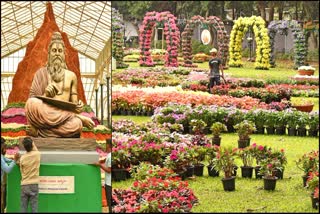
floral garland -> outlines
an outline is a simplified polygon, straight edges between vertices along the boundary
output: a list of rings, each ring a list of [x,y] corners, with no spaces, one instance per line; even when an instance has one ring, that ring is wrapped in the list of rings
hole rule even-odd
[[[268,70],[270,66],[270,45],[268,33],[267,29],[265,27],[265,21],[260,17],[254,16],[249,17],[241,17],[235,21],[231,32],[229,48],[229,53],[230,57],[229,64],[230,67],[240,67],[244,65],[241,60],[242,56],[241,49],[242,51],[242,40],[246,32],[252,27],[255,37],[257,46],[256,51],[256,57],[255,68],[258,69]]]
[[[294,43],[294,54],[295,52],[294,61],[294,68],[296,69],[300,66],[304,65],[307,54],[307,46],[305,36],[303,31],[299,24],[296,20],[275,20],[270,22],[268,26],[268,32],[270,39],[271,54],[270,63],[272,67],[275,67],[274,43],[275,36],[278,31],[281,35],[287,35],[288,33],[289,27],[292,31],[292,32]]]
[[[164,33],[166,40],[167,52],[165,56],[165,67],[178,67],[178,48],[180,40],[180,33],[178,28],[175,23],[176,19],[177,18],[167,11],[159,13],[154,11],[152,12],[148,12],[145,16],[141,26],[139,30],[140,58],[139,62],[140,66],[153,66],[155,65],[152,59],[150,50],[151,46],[151,35],[154,27],[159,26],[164,27]]]
[[[126,68],[130,65],[123,63],[124,54],[123,45],[124,47],[123,41],[123,37],[122,30],[124,26],[119,12],[114,8],[112,8],[112,50],[113,56],[116,60],[116,68]]]
[[[218,53],[218,57],[222,58],[223,64],[225,67],[228,55],[228,36],[223,23],[221,19],[220,18],[215,16],[211,16],[206,19],[198,15],[199,16],[193,16],[189,21],[188,19],[187,24],[182,34],[182,47],[183,52],[184,62],[183,66],[186,67],[196,67],[198,66],[192,64],[192,54],[191,39],[194,28],[199,24],[209,24],[214,27],[217,31],[218,35],[218,47],[219,51]]]

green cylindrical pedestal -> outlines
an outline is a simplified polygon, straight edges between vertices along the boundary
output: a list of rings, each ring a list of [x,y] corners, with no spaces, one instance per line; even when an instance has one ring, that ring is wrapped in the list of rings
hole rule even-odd
[[[40,167],[40,176],[74,176],[74,194],[51,194],[39,193],[38,212],[102,212],[102,200],[101,177],[100,168],[96,166],[86,164],[58,163],[54,164],[48,163],[43,163]],[[20,186],[21,176],[19,168],[16,165],[10,174],[8,174],[7,187],[7,212],[20,212],[20,196],[21,184]]]

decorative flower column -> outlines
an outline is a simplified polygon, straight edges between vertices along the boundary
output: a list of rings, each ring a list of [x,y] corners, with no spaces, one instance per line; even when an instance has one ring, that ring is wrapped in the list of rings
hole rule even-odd
[[[124,26],[123,25],[123,21],[122,21],[120,13],[114,8],[112,8],[112,54],[113,56],[116,60],[116,68],[126,68],[130,65],[124,63],[123,61],[124,53],[123,49],[124,45],[124,41],[122,31]]]
[[[268,32],[270,39],[271,56],[270,63],[272,67],[275,67],[274,41],[277,32],[278,32],[282,35],[286,35],[288,34],[288,30],[291,29],[294,42],[294,54],[295,52],[294,59],[294,68],[296,69],[300,66],[304,65],[307,54],[307,48],[305,36],[299,24],[296,20],[275,20],[271,22],[270,23],[268,27]]]
[[[256,50],[256,54],[255,69],[261,69],[268,70],[270,66],[270,45],[269,40],[268,31],[265,27],[265,21],[261,17],[254,16],[250,17],[241,17],[235,21],[231,33],[230,37],[229,52],[230,56],[229,65],[231,67],[240,67],[243,65],[242,60],[242,40],[245,34],[251,26],[255,36],[257,46]]]
[[[187,24],[182,34],[182,48],[184,60],[184,62],[183,66],[186,67],[197,67],[197,65],[192,64],[192,53],[191,40],[194,29],[198,24],[208,24],[214,28],[217,32],[218,36],[218,55],[221,59],[222,57],[223,64],[225,67],[227,61],[228,53],[228,40],[229,38],[225,29],[222,21],[219,17],[213,16],[211,16],[206,19],[198,15],[199,16],[193,16],[189,21],[188,19]]]
[[[178,54],[178,50],[180,39],[180,33],[178,28],[175,23],[177,19],[171,13],[167,11],[159,13],[154,11],[152,12],[148,12],[145,16],[142,24],[139,30],[140,59],[139,62],[140,66],[153,66],[155,65],[152,59],[150,50],[151,46],[151,38],[152,32],[156,24],[160,24],[164,26],[164,33],[166,41],[167,48],[167,52],[165,56],[165,61],[166,59],[165,66],[168,67],[178,67],[178,62],[177,58]]]

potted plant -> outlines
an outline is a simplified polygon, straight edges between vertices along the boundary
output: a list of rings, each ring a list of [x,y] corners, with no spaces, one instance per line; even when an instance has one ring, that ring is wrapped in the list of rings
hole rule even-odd
[[[216,158],[217,152],[219,148],[219,146],[215,145],[216,144],[212,145],[208,144],[207,146],[206,159],[208,161],[208,165],[207,167],[209,176],[215,177],[219,176],[219,171],[215,170],[215,168],[213,166],[213,162]]]
[[[237,153],[237,148],[227,147],[228,148],[223,148],[219,147],[219,149],[217,152],[216,158],[213,160],[213,164],[214,168],[218,171],[223,171],[224,173],[224,178],[222,178],[223,187],[225,191],[234,191],[235,189],[235,176],[232,176],[234,170],[236,151]]]
[[[245,120],[235,125],[234,128],[235,128],[237,132],[239,137],[238,144],[238,148],[245,148],[245,147],[250,145],[250,139],[249,135],[253,133],[256,129],[254,123],[251,121]]]
[[[174,149],[170,151],[172,152],[165,158],[164,165],[164,167],[171,169],[179,176],[184,180],[186,177],[186,166],[189,164],[188,155],[185,149],[181,148],[177,149],[179,150]]]
[[[194,169],[194,175],[201,176],[203,176],[203,172],[204,164],[200,162],[204,161],[207,150],[208,149],[204,146],[196,145],[197,146],[193,146],[193,148],[189,150],[191,150],[191,158],[193,163]]]
[[[319,172],[317,171],[313,171],[315,172],[309,172],[307,182],[307,187],[311,192],[312,207],[315,209],[318,209],[319,207]]]
[[[267,158],[261,162],[260,174],[263,175],[264,185],[264,189],[267,190],[274,190],[276,186],[276,182],[278,178],[276,176],[276,169],[280,169],[281,171],[281,166],[280,161],[276,158]]]
[[[278,111],[277,113],[276,111],[275,126],[275,133],[279,135],[284,135],[286,130],[285,127],[287,123],[286,119],[284,115],[284,112],[282,111]]]
[[[319,112],[317,111],[315,112],[313,112],[309,113],[308,118],[308,123],[307,123],[309,128],[308,133],[309,136],[312,136],[317,137],[319,129]]]
[[[279,179],[283,179],[284,169],[285,171],[285,166],[287,163],[287,157],[285,155],[284,149],[279,149],[281,150],[275,150],[270,153],[267,154],[269,155],[268,157],[272,159],[276,159],[279,160],[280,164],[280,167],[275,168],[275,174]]]
[[[223,124],[219,122],[216,122],[212,124],[211,128],[212,134],[213,132],[212,144],[220,146],[221,141],[221,137],[220,136],[221,132],[226,131],[227,131],[227,127]]]
[[[292,107],[297,109],[298,110],[304,112],[311,112],[314,106],[314,105],[313,101],[302,98],[303,99],[298,99],[291,101],[291,105]]]
[[[308,114],[303,112],[299,112],[299,120],[298,118],[297,123],[298,129],[297,127],[298,135],[299,136],[306,136],[306,127],[308,123],[308,119],[309,115]]]
[[[288,135],[291,136],[296,136],[297,134],[297,122],[299,118],[300,114],[298,113],[300,112],[295,109],[290,109],[292,108],[284,110],[284,115],[286,122],[287,120],[288,130]]]
[[[266,146],[260,145],[256,145],[256,143],[255,142],[252,146],[253,155],[256,160],[255,175],[256,179],[261,179],[262,177],[261,173],[260,175],[261,162],[267,158],[267,154],[270,153],[271,153],[271,148]]]
[[[192,126],[192,131],[196,134],[202,134],[207,125],[203,120],[199,119],[192,119],[189,124],[190,124],[191,128]]]
[[[265,129],[264,125],[265,127],[265,122],[267,115],[267,110],[261,109],[257,109],[253,111],[253,120],[255,123],[256,129],[256,133],[259,134],[264,134],[265,130],[263,129]]]
[[[249,147],[239,149],[238,151],[238,155],[242,161],[243,165],[242,167],[241,165],[241,171],[243,179],[244,178],[252,178],[253,170],[254,152],[254,148],[251,146],[247,146]]]
[[[305,75],[310,76],[314,75],[315,70],[316,69],[311,66],[300,66],[299,68],[298,66],[298,71],[299,75],[303,75],[301,76]]]
[[[266,126],[267,134],[275,134],[275,125],[277,120],[278,114],[277,116],[278,112],[279,111],[271,110],[270,110],[266,116],[265,120],[265,124],[267,127]]]
[[[318,171],[319,169],[319,150],[315,151],[313,151],[303,154],[303,156],[296,161],[296,164],[299,169],[303,171],[303,173],[304,173],[302,177],[303,179],[303,185],[305,188],[308,175],[309,173],[313,171]]]

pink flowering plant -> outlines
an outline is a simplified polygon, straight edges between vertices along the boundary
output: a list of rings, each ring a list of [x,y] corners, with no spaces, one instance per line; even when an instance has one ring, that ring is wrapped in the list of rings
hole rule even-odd
[[[280,162],[277,158],[270,158],[262,160],[260,165],[261,167],[259,173],[261,175],[262,175],[267,178],[276,178],[276,170],[283,170],[283,169]]]
[[[186,166],[188,165],[190,161],[190,157],[186,150],[184,148],[180,148],[176,150],[176,149],[171,150],[171,151],[170,155],[165,158],[164,165],[166,167],[173,170],[174,172],[178,173],[184,171]]]
[[[212,160],[213,166],[214,167],[216,171],[223,171],[225,175],[225,178],[228,178],[232,177],[232,173],[234,169],[235,162],[235,158],[237,153],[237,148],[227,147],[219,147],[219,150],[217,151],[216,158]]]
[[[238,151],[237,155],[239,156],[242,161],[244,167],[253,166],[254,158],[254,148],[253,146],[249,146],[245,148],[240,148]]]

